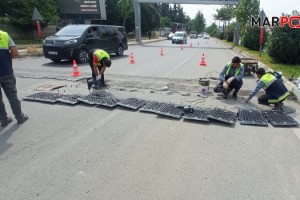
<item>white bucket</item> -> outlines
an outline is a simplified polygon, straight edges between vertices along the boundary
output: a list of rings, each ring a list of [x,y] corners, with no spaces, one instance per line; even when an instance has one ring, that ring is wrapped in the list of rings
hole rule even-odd
[[[210,81],[208,79],[204,78],[200,78],[199,80],[199,84],[198,91],[200,93],[205,94],[209,92],[208,89],[209,91],[209,85]]]
[[[205,86],[199,85],[198,90],[199,93],[205,94],[209,92],[209,86]]]

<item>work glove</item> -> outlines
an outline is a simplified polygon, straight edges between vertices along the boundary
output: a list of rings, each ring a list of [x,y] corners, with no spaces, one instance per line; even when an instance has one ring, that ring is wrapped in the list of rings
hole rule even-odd
[[[223,87],[224,89],[228,89],[228,85],[226,81],[223,82]]]
[[[96,77],[96,81],[99,82],[101,81],[101,75],[99,75]]]
[[[230,78],[226,81],[229,86],[231,83],[235,78],[236,77],[232,77]]]

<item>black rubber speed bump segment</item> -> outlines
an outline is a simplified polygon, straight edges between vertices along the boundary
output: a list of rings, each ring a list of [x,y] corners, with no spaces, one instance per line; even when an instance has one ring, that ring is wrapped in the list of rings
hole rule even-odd
[[[183,110],[179,108],[175,104],[167,103],[161,103],[161,106],[158,112],[157,113],[157,114],[166,116],[175,118],[180,119],[183,114]]]
[[[210,112],[210,110],[208,109],[204,109],[196,108],[198,109],[194,109],[193,112],[185,112],[183,116],[184,119],[187,120],[192,120],[208,122],[209,121],[208,117],[207,117]]]
[[[238,113],[239,119],[240,124],[243,125],[253,125],[264,126],[268,126],[268,122],[265,117],[263,113],[260,111],[254,110],[250,110],[240,109]]]
[[[160,102],[154,101],[146,101],[146,104],[139,110],[141,111],[155,113],[161,115],[167,116],[175,118],[181,118],[181,117],[183,113],[182,109],[180,109],[174,104]]]
[[[299,126],[299,123],[296,121],[290,116],[286,114],[281,111],[263,111],[263,112],[269,123],[270,123],[274,126]]]
[[[223,122],[231,124],[235,124],[237,116],[237,113],[230,111],[218,108],[215,108],[211,110],[210,111],[207,117],[210,119],[212,119]]]
[[[106,96],[108,97],[101,97],[101,98],[98,104],[99,106],[103,106],[113,108],[118,106],[117,104],[119,101],[119,99],[112,97]]]
[[[99,105],[108,107],[113,108],[111,107],[116,107],[119,100],[115,98],[108,96],[90,95],[86,95],[88,96],[82,96],[78,98],[77,99],[82,102],[92,105]]]
[[[81,95],[64,95],[60,98],[56,100],[63,103],[71,104],[73,105],[78,103],[81,102],[77,99],[84,96]]]
[[[58,99],[62,97],[63,95],[56,93],[42,92],[38,92],[40,93],[34,93],[36,94],[29,95],[23,98],[25,100],[37,101],[51,103],[56,103]]]
[[[129,99],[124,99],[119,101],[117,104],[120,106],[128,108],[137,110],[138,109],[147,103],[146,102],[146,101],[141,99],[133,98],[127,98]]]

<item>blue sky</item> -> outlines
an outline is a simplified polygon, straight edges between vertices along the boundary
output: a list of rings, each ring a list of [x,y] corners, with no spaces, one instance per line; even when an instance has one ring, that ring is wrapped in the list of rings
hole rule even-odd
[[[260,10],[263,9],[268,17],[277,16],[281,16],[281,13],[290,14],[291,14],[293,10],[297,10],[300,11],[300,1],[298,0],[260,0]],[[199,10],[202,12],[206,20],[207,25],[213,24],[214,20],[212,16],[214,14],[216,14],[216,9],[220,8],[222,6],[212,5],[191,4],[181,4],[185,13],[192,18],[194,18]]]

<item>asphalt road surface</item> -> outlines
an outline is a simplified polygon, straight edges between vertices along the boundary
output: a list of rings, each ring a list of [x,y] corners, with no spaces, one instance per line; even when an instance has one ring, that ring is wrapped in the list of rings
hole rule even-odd
[[[266,127],[242,125],[238,121],[233,125],[216,122],[203,123],[165,117],[154,114],[120,108],[111,109],[83,104],[72,106],[60,103],[54,104],[26,101],[22,100],[22,108],[30,118],[24,125],[17,125],[15,120],[8,127],[0,129],[0,200],[80,200],[84,199],[91,200],[146,200],[233,199],[300,199],[300,137],[299,128],[282,128],[274,127],[270,124]],[[206,108],[216,107],[236,112],[239,108],[271,110],[271,107],[258,106],[256,97],[248,104],[244,104],[244,100],[257,81],[254,76],[245,78],[243,88],[237,100],[229,99],[225,101],[217,100],[217,95],[210,91],[207,98],[198,97],[198,77],[217,77],[219,72],[232,57],[237,54],[215,40],[189,39],[187,45],[173,45],[168,40],[140,45],[130,46],[123,57],[112,56],[112,67],[106,71],[106,77],[109,88],[105,90],[118,98],[136,97],[148,100],[155,100]],[[41,57],[28,57],[14,60],[14,67],[17,78],[18,93],[21,98],[53,86],[63,86],[53,91],[63,94],[89,94],[84,80],[77,80],[91,75],[88,64],[78,64],[81,77],[72,77],[72,62],[66,61],[57,64]],[[291,98],[284,103],[289,109],[297,111],[289,115],[299,121],[299,106]],[[203,67],[199,65],[203,52],[207,66]],[[7,112],[12,115],[6,97],[4,97]],[[134,57],[136,64],[129,64],[131,51]],[[218,82],[211,79],[210,88]],[[159,56],[162,47],[165,56]],[[167,85],[169,90],[163,90]]]

